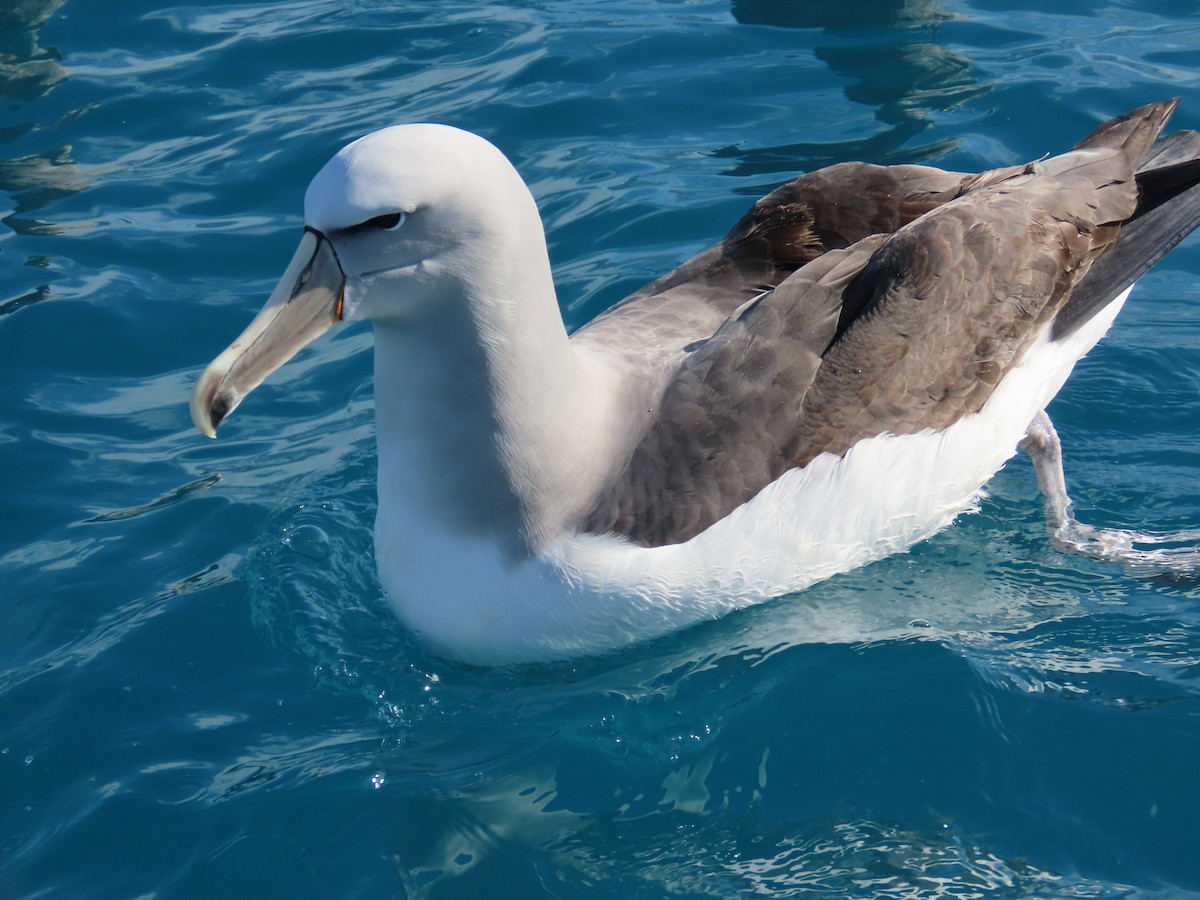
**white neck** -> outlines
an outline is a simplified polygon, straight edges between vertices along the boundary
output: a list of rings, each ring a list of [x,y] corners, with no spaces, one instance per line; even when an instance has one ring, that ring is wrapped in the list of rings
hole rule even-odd
[[[606,364],[573,349],[559,313],[539,221],[535,230],[515,228],[503,243],[475,257],[490,262],[464,272],[455,295],[416,321],[376,321],[375,379],[380,491],[404,508],[403,518],[415,529],[438,528],[449,534],[497,539],[504,553],[514,559],[538,552],[545,543],[573,524],[608,473],[604,465],[614,411],[615,378]]]

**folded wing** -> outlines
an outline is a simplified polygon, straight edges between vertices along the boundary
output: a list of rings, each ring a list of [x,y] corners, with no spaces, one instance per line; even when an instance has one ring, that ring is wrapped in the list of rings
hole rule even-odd
[[[1198,143],[1190,132],[1153,143],[1175,102],[1149,105],[1103,125],[1066,154],[1024,166],[970,176],[923,167],[836,166],[793,181],[759,201],[722,242],[631,297],[580,333],[578,340],[601,344],[636,320],[644,343],[626,344],[622,352],[648,373],[644,433],[581,525],[582,531],[620,534],[648,547],[680,542],[695,536],[791,468],[803,466],[822,453],[844,454],[855,443],[872,435],[940,429],[979,409],[1038,336],[1067,334],[1118,295],[1200,220]],[[674,318],[672,329],[655,330],[660,315]],[[681,343],[664,348],[667,333]]]

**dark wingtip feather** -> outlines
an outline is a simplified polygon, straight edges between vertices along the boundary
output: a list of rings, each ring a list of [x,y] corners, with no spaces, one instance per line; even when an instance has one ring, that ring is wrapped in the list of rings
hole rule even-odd
[[[1057,340],[1069,336],[1138,279],[1184,238],[1200,225],[1200,134],[1185,130],[1160,139],[1147,148],[1137,174],[1140,196],[1134,215],[1125,223],[1112,247],[1096,260],[1055,318],[1051,337]],[[1145,122],[1159,116],[1164,123],[1179,103],[1177,99],[1140,108],[1121,117]],[[1121,120],[1114,120],[1097,130],[1106,129]]]

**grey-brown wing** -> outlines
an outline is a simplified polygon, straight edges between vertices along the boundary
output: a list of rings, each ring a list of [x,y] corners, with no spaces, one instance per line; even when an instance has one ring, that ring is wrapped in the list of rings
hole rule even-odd
[[[1100,144],[1034,166],[981,175],[953,202],[938,205],[889,236],[870,237],[843,252],[827,253],[755,301],[687,357],[667,387],[648,432],[583,524],[585,531],[618,533],[650,546],[686,541],[751,497],[785,471],[827,452],[840,454],[867,436],[943,427],[979,407],[1062,306],[1096,257],[1112,244],[1121,222],[1133,214],[1139,193],[1132,173],[1170,109],[1162,105],[1145,109],[1129,140]]]
[[[667,542],[704,525],[761,488],[765,471],[773,471],[785,456],[749,439],[734,454],[713,451],[699,468],[683,445],[698,450],[707,438],[690,434],[682,424],[699,408],[687,392],[713,393],[698,374],[702,369],[720,377],[719,355],[730,365],[736,340],[729,327],[716,344],[707,344],[737,310],[756,296],[771,296],[739,326],[757,351],[776,355],[776,366],[788,358],[787,335],[776,344],[753,331],[771,312],[795,301],[797,285],[771,295],[790,275],[835,248],[845,248],[873,234],[893,232],[955,196],[977,177],[919,166],[884,167],[850,162],[795,179],[755,203],[722,241],[646,287],[576,332],[572,339],[578,348],[599,353],[623,372],[625,413],[610,441],[618,456],[614,485],[596,500],[596,507],[581,527],[593,531],[615,531],[649,541]],[[743,417],[743,425],[752,431],[775,428],[767,417]],[[766,393],[735,399],[742,409],[768,404]],[[846,324],[839,311],[834,329],[814,349],[819,354]],[[659,418],[665,408],[677,416],[677,428],[665,429]],[[707,397],[709,420],[720,422],[719,401]],[[780,377],[793,387],[803,382],[802,373],[788,371]],[[702,486],[708,470],[724,466],[724,475]],[[684,491],[694,500],[662,503]],[[808,326],[801,320],[788,326],[796,334]]]

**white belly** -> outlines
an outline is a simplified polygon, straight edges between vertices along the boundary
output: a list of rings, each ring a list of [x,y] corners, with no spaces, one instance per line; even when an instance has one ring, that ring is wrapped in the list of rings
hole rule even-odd
[[[823,454],[803,469],[788,472],[722,520],[685,543],[647,549],[612,536],[568,535],[557,540],[541,558],[513,564],[487,539],[467,541],[406,519],[404,502],[380,502],[375,536],[380,577],[396,614],[419,638],[449,657],[482,664],[542,661],[607,651],[805,587],[909,547],[939,531],[974,504],[983,486],[1014,453],[1031,420],[1058,392],[1076,362],[1103,336],[1127,297],[1128,290],[1065,342],[1039,341],[1002,381],[983,408],[943,431],[900,436],[884,435],[860,442],[843,457]]]

